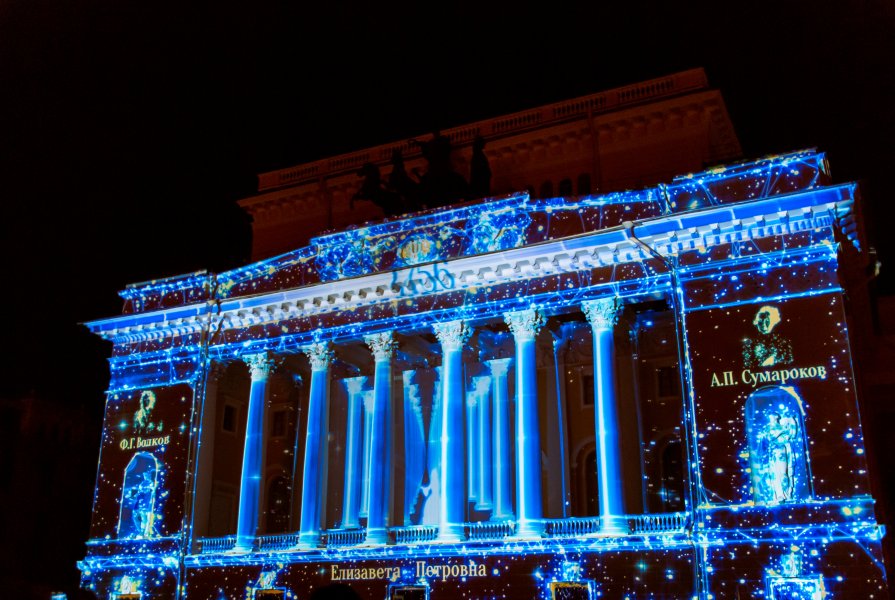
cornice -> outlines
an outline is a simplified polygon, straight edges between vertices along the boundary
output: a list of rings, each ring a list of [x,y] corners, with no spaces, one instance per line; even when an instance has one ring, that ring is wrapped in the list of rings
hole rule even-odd
[[[831,226],[836,211],[851,210],[856,184],[845,184],[636,221],[629,227],[619,227],[506,250],[448,260],[437,264],[455,278],[458,289],[505,283],[646,260],[652,257],[631,236],[632,228],[639,240],[666,256],[697,250],[703,251],[718,245],[789,234]],[[254,296],[220,300],[201,304],[92,322],[87,325],[95,333],[120,344],[197,333],[208,326],[218,330],[236,329],[418,296],[447,291],[442,289],[426,290],[431,283],[420,271],[426,264]]]

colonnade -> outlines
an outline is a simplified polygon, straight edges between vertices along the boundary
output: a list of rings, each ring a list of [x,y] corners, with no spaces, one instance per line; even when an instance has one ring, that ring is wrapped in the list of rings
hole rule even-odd
[[[469,501],[477,511],[489,511],[491,521],[515,521],[515,535],[521,538],[538,537],[543,531],[540,430],[535,339],[547,321],[540,309],[535,307],[506,313],[503,318],[514,339],[515,356],[482,361],[487,373],[473,378],[471,389],[466,390],[462,354],[474,330],[467,321],[457,320],[436,323],[432,326],[443,355],[434,397],[429,445],[437,448],[438,503],[437,540],[447,542],[462,541]],[[371,391],[368,376],[343,379],[347,396],[347,416],[344,461],[344,489],[342,497],[342,529],[357,529],[366,515],[366,544],[387,544],[392,468],[392,381],[397,342],[393,331],[371,334],[363,338],[375,361]],[[613,331],[621,305],[614,297],[584,302],[580,308],[592,327],[594,351],[594,400],[600,511],[603,532],[621,532],[623,511]],[[303,349],[310,363],[311,373],[303,460],[299,545],[308,549],[318,546],[325,527],[328,415],[333,347],[329,342],[316,342]],[[244,356],[252,374],[241,476],[236,538],[236,549],[249,551],[258,532],[264,453],[264,413],[269,375],[279,360],[269,352]],[[409,403],[404,420],[407,471],[420,472],[420,450],[425,444],[419,408],[419,387],[411,370],[404,373],[405,401]],[[515,373],[515,421],[512,428],[508,378],[512,366]],[[403,501],[405,525],[408,518],[413,495],[408,490]]]

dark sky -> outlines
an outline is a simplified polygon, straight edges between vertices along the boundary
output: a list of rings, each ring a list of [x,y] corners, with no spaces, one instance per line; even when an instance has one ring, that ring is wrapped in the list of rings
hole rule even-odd
[[[537,12],[522,12],[519,4],[457,1],[447,4],[321,2],[168,3],[97,0],[0,0],[0,197],[2,204],[4,355],[0,372],[0,397],[30,390],[101,407],[106,348],[76,324],[119,313],[122,304],[115,293],[127,283],[205,268],[219,270],[236,266],[248,250],[247,226],[234,201],[253,193],[256,173],[510,112],[700,66],[724,96],[747,158],[813,146],[828,152],[835,181],[862,180],[875,245],[884,253],[883,286],[895,292],[894,259],[879,225],[891,214],[888,181],[895,137],[895,11],[891,2],[665,3],[662,9],[638,2],[539,3]]]

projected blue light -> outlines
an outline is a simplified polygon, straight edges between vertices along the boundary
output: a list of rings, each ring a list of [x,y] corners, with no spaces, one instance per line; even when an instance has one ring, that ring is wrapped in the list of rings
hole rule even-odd
[[[614,597],[764,598],[884,597],[886,583],[856,401],[838,267],[837,223],[851,208],[856,187],[829,185],[824,155],[807,151],[689,175],[647,190],[578,198],[536,200],[522,194],[422,214],[315,238],[309,247],[222,274],[198,273],[127,288],[125,315],[90,325],[115,343],[91,538],[81,567],[84,585],[99,595],[150,598],[304,598],[319,585],[345,582],[366,598],[440,596],[590,599]]]

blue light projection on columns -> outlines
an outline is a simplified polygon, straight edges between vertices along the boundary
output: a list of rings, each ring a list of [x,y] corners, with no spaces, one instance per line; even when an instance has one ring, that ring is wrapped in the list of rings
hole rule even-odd
[[[364,423],[363,432],[363,469],[361,497],[360,516],[366,519],[368,515],[370,500],[370,483],[372,470],[373,450],[373,439],[372,435],[374,418],[375,392],[373,389],[368,389],[362,392]]]
[[[492,413],[490,398],[491,384],[491,377],[487,376],[473,377],[473,388],[477,401],[477,426],[478,452],[476,464],[477,473],[478,495],[477,510],[488,511],[492,509],[493,486],[492,467],[493,462]]]
[[[845,302],[842,275],[866,257],[842,220],[853,217],[859,191],[854,184],[832,185],[823,154],[807,151],[694,173],[646,190],[574,198],[534,199],[522,194],[407,216],[314,239],[310,246],[223,274],[194,274],[128,287],[124,315],[90,324],[91,329],[114,343],[93,515],[81,583],[99,598],[139,596],[144,600],[294,600],[332,583],[349,585],[365,600],[526,597],[539,599],[658,598],[885,599],[887,584],[860,420],[846,317],[859,295]],[[310,396],[301,399],[282,377],[269,378],[274,353],[301,371],[306,348],[325,340],[343,361],[333,361],[328,374],[342,381],[327,412],[320,369],[312,368]],[[262,503],[261,474],[296,483],[289,522],[269,518],[289,483]],[[688,502],[650,504],[648,512],[621,492],[643,484],[678,491]],[[230,368],[219,383],[217,413],[203,396],[209,365],[246,359],[251,372]],[[622,464],[620,443],[640,437],[650,450],[642,462]],[[617,298],[648,327],[620,332]],[[363,340],[393,346],[388,331],[403,343],[369,362]],[[559,484],[567,484],[568,511],[557,505]],[[545,463],[554,494],[541,493]],[[548,316],[557,346],[539,329]],[[569,477],[562,483],[554,469],[565,463]],[[465,401],[475,400],[468,433]],[[493,238],[469,243],[485,229]],[[212,497],[205,510],[190,505]],[[637,356],[626,342],[636,335]]]
[[[304,458],[300,534],[300,544],[304,547],[316,547],[320,541],[320,530],[322,526],[322,510],[326,485],[327,466],[326,437],[329,402],[330,365],[334,355],[330,344],[325,341],[308,346],[305,351],[311,366],[311,376]]]
[[[597,465],[599,488],[599,501],[602,530],[608,533],[625,531],[622,517],[624,513],[622,486],[622,477],[618,414],[617,404],[618,400],[613,332],[621,307],[617,297],[584,302],[582,308],[593,330],[594,358],[594,392],[597,451]]]
[[[462,529],[465,518],[466,498],[463,469],[464,465],[464,405],[465,395],[463,381],[462,350],[471,334],[471,330],[463,320],[433,324],[433,329],[442,347],[443,357],[441,376],[442,380],[441,390],[442,396],[441,423],[440,506],[438,540],[443,541],[458,541],[462,539]]]
[[[543,516],[541,474],[541,451],[538,409],[535,350],[535,338],[546,321],[541,312],[534,307],[526,310],[507,313],[505,319],[515,339],[516,360],[516,498],[518,527],[516,533],[520,537],[531,537],[540,535],[543,527],[541,521]]]
[[[343,380],[348,396],[346,439],[344,490],[342,528],[356,528],[360,526],[359,518],[360,510],[361,492],[363,481],[363,422],[364,416],[363,389],[368,377],[355,377]]]
[[[257,532],[260,515],[259,505],[262,481],[265,449],[264,430],[269,376],[276,363],[275,359],[267,353],[247,355],[244,359],[250,370],[251,384],[242,465],[236,540],[236,548],[243,551],[251,551]]]
[[[365,336],[365,340],[373,353],[375,362],[373,419],[371,433],[371,452],[369,490],[369,503],[367,519],[367,543],[372,544],[383,543],[387,541],[386,527],[389,521],[391,460],[391,449],[392,357],[397,346],[392,331]]]
[[[425,503],[427,499],[424,490],[428,481],[426,430],[420,388],[420,384],[416,382],[417,372],[413,370],[407,370],[403,372],[404,396],[404,450],[405,472],[404,523],[417,525],[421,523]]]
[[[507,375],[512,362],[511,358],[489,360],[485,362],[491,373],[493,405],[493,463],[493,508],[492,519],[497,520],[508,520],[514,518],[512,490],[512,472],[509,401],[507,383]]]

